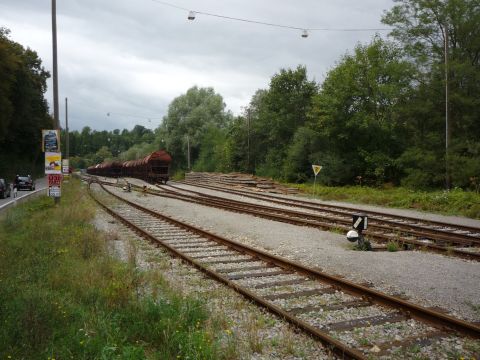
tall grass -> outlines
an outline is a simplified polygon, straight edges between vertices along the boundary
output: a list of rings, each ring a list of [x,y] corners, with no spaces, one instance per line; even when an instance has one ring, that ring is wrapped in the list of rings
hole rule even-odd
[[[52,199],[42,197],[10,210],[1,222],[0,243],[0,359],[27,359],[207,359],[220,358],[212,333],[207,331],[208,314],[201,302],[191,298],[184,298],[175,294],[161,281],[147,283],[150,278],[128,263],[122,263],[110,257],[107,251],[106,240],[91,224],[95,210],[78,181],[72,180],[64,187],[60,204],[55,206]]]
[[[435,212],[450,215],[461,215],[477,219],[480,219],[480,194],[470,191],[466,191],[459,189],[455,189],[448,191],[416,191],[404,188],[389,187],[381,188],[375,188],[356,186],[334,187],[321,186],[317,184],[315,190],[315,197],[325,200],[332,200],[386,206],[391,207],[412,209]],[[293,185],[309,194],[314,194],[313,184]]]

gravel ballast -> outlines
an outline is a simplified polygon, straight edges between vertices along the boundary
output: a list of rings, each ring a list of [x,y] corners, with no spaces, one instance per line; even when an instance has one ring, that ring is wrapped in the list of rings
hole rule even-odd
[[[301,227],[221,210],[177,200],[142,194],[135,192],[127,193],[119,189],[111,189],[119,195],[152,209],[226,237],[323,270],[327,273],[341,275],[350,280],[360,283],[369,283],[373,288],[395,295],[401,294],[413,302],[425,306],[436,306],[448,310],[452,315],[472,321],[480,321],[480,264],[472,261],[419,251],[379,252],[367,252],[353,251],[344,234],[337,234],[306,227]],[[141,180],[129,179],[132,184],[144,185]],[[210,193],[204,188],[196,191]]]

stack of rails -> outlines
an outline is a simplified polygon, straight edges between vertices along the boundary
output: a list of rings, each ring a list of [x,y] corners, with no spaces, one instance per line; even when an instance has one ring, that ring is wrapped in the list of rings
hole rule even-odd
[[[259,177],[247,174],[235,173],[224,174],[218,173],[195,172],[185,173],[185,180],[187,181],[199,183],[209,183],[226,184],[228,185],[242,187],[274,193],[285,194],[293,194],[298,192],[298,190],[294,188],[290,188],[277,183],[269,179]]]

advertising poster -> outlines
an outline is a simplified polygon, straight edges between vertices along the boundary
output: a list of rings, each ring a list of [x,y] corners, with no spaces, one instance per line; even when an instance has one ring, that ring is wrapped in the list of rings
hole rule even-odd
[[[65,174],[69,174],[69,160],[67,159],[62,159],[62,173]]]
[[[61,174],[61,153],[57,152],[45,152],[45,174]]]
[[[45,152],[60,152],[60,141],[59,130],[58,130],[52,129],[54,130],[42,130],[42,151]]]

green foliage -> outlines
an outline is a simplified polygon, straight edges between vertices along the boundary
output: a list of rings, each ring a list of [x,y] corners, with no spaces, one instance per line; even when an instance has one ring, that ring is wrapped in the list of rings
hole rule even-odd
[[[391,241],[386,244],[387,251],[391,252],[395,252],[399,250],[399,246],[397,242],[393,241]]]
[[[132,160],[139,159],[145,156],[154,151],[158,150],[160,148],[154,143],[139,143],[141,144],[136,144],[131,147],[126,151],[119,154],[118,158],[122,161]]]
[[[9,30],[0,27],[0,172],[3,177],[12,177],[17,173],[34,174],[41,171],[43,160],[41,152],[41,129],[52,128],[52,120],[49,116],[47,104],[43,96],[46,90],[46,81],[49,76],[48,72],[43,68],[37,53],[9,39]]]
[[[393,160],[398,156],[405,145],[402,136],[402,120],[396,113],[401,104],[402,95],[410,90],[411,68],[408,63],[402,61],[400,49],[376,37],[371,44],[366,46],[357,45],[354,55],[345,55],[337,67],[330,71],[322,86],[320,93],[315,97],[308,126],[320,134],[317,150],[332,159],[339,159],[333,162],[349,164],[351,179],[340,175],[348,184],[353,182],[353,175],[363,177],[368,183],[377,184],[393,180],[397,175]]]
[[[255,164],[255,172],[259,174],[281,178],[285,177],[284,168],[287,150],[298,128],[302,127],[306,122],[308,112],[311,106],[313,96],[318,92],[318,85],[313,81],[308,80],[306,67],[298,66],[295,70],[283,69],[272,77],[268,90],[259,90],[252,99],[246,113],[250,123],[251,135],[250,139],[252,159],[251,163]]]
[[[452,215],[460,215],[480,219],[480,194],[470,191],[465,191],[458,188],[448,191],[426,191],[414,190],[402,187],[390,187],[376,188],[361,186],[347,186],[339,187],[319,186],[317,183],[316,190],[316,196],[324,200],[330,200],[369,204],[399,208],[404,208],[415,209]],[[308,183],[294,186],[308,193],[313,194],[313,183]]]
[[[174,169],[187,169],[187,148],[189,143],[190,149],[190,156],[191,164],[195,163],[199,157],[202,150],[204,154],[210,151],[201,141],[205,139],[205,135],[213,128],[222,130],[226,128],[231,120],[231,114],[225,111],[225,105],[221,96],[215,93],[212,88],[199,88],[195,86],[189,89],[186,94],[180,96],[174,99],[169,106],[168,113],[163,119],[161,126],[157,130],[156,137],[158,142],[164,143],[167,150],[171,153],[174,160],[172,165]]]
[[[206,130],[201,141],[201,145],[198,159],[194,167],[194,171],[207,171],[211,172],[218,171],[223,171],[228,172],[233,169],[229,166],[229,157],[227,149],[225,146],[226,140],[225,130],[217,128],[211,125]]]
[[[43,197],[10,210],[1,224],[3,230],[0,234],[0,340],[0,359],[17,358],[40,359],[54,358],[97,359],[144,359],[148,358],[169,359],[183,358],[200,359],[212,359],[220,357],[207,329],[207,314],[202,303],[195,299],[177,295],[168,288],[163,281],[147,283],[147,276],[136,269],[134,265],[119,262],[109,257],[103,236],[90,224],[95,211],[78,181],[73,180],[62,188],[62,200],[59,206],[54,206],[52,199]]]

